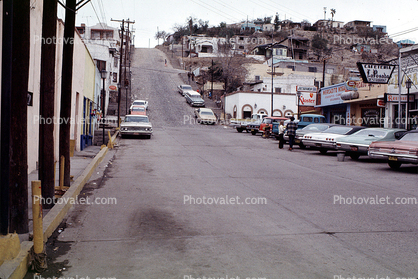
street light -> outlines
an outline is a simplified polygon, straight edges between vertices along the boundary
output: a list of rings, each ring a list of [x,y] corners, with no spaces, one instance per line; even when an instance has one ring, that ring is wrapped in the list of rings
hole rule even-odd
[[[408,79],[405,83],[407,90],[407,96],[406,113],[406,129],[409,130],[409,103],[410,89],[412,85],[412,81],[408,78]]]
[[[298,103],[298,108],[297,106],[298,114],[298,121],[300,118],[300,108],[299,110],[300,98],[302,93],[299,91],[297,91]]]
[[[103,145],[105,145],[105,124],[104,120],[105,116],[105,81],[107,76],[107,72],[106,70],[102,70],[101,73],[101,77],[103,80],[102,98],[102,126],[103,136],[102,141],[103,139]]]

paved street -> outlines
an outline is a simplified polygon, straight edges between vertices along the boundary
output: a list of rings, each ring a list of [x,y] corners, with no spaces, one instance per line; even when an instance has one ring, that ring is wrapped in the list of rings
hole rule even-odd
[[[114,198],[118,204],[75,205],[63,226],[63,231],[55,234],[54,246],[50,246],[50,275],[110,278],[231,278],[310,278],[383,277],[418,277],[418,204],[402,205],[391,204],[398,198],[418,198],[417,185],[417,166],[406,166],[397,171],[391,170],[386,163],[363,158],[357,162],[347,158],[345,162],[339,162],[334,152],[321,156],[317,151],[295,149],[291,151],[277,149],[277,141],[241,133],[221,125],[207,126],[189,122],[194,111],[176,90],[176,86],[183,83],[178,75],[180,71],[164,65],[164,54],[156,49],[136,49],[134,53],[132,95],[149,101],[149,115],[154,127],[154,134],[151,140],[130,138],[121,140],[105,172],[89,184],[83,194],[92,198]]]

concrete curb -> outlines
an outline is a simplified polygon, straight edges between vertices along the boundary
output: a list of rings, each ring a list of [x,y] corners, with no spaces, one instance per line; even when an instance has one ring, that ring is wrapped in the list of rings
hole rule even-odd
[[[33,245],[33,241],[25,241],[21,243],[21,247],[19,255],[14,260],[6,261],[0,266],[0,279],[20,279],[24,278],[29,267],[30,261],[29,252]],[[68,198],[69,200],[76,199],[77,195],[80,193],[84,186],[89,180],[97,166],[100,164],[108,152],[109,148],[106,146],[97,154],[84,171],[73,183],[63,196],[63,199]],[[43,219],[43,226],[44,240],[45,243],[59,225],[73,205],[70,203],[55,204],[53,207]],[[111,141],[114,143],[120,131],[116,131],[116,133],[112,136]]]

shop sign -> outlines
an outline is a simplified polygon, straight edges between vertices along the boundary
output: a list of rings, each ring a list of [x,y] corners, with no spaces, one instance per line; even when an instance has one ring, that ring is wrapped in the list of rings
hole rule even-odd
[[[388,83],[394,70],[395,66],[396,65],[384,64],[364,63],[358,62],[357,65],[363,80],[363,82],[367,83],[386,84]]]
[[[340,104],[344,102],[341,98],[341,94],[344,92],[348,91],[346,86],[346,82],[327,87],[321,89],[320,93],[321,95],[321,106],[327,106],[331,105]]]
[[[380,107],[385,107],[385,100],[381,99],[377,99],[377,106]]]
[[[385,102],[399,102],[399,94],[391,94],[385,93]],[[401,95],[401,102],[406,103],[407,101],[407,95]],[[413,95],[409,95],[409,102],[414,102],[415,100],[415,96]]]
[[[317,87],[315,86],[297,86],[296,89],[296,91],[301,92],[312,92],[316,93],[317,91]]]
[[[316,93],[301,92],[300,100],[299,105],[300,106],[315,106],[316,104]]]

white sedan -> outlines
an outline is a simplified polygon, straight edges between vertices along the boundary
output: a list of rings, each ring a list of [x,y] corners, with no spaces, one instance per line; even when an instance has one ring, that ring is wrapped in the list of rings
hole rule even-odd
[[[354,126],[336,125],[338,126],[333,126],[327,129],[322,132],[316,133],[309,133],[304,135],[302,141],[303,145],[318,148],[321,154],[325,154],[329,150],[336,150],[337,148],[336,141],[341,137],[355,133],[355,132],[365,128],[360,126]]]
[[[196,118],[198,123],[208,124],[212,124],[213,125],[216,123],[217,119],[215,115],[211,109],[205,108],[197,108],[199,109],[195,109],[195,118]]]
[[[150,122],[148,118],[148,116],[142,115],[126,115],[124,120],[121,124],[120,128],[120,132],[122,137],[127,136],[145,136],[149,139],[150,139],[153,132],[152,128],[152,124]]]
[[[131,111],[132,109],[132,107],[137,105],[140,106],[144,106],[146,110],[147,108],[148,110],[148,101],[142,100],[135,100],[132,104],[130,108]]]

